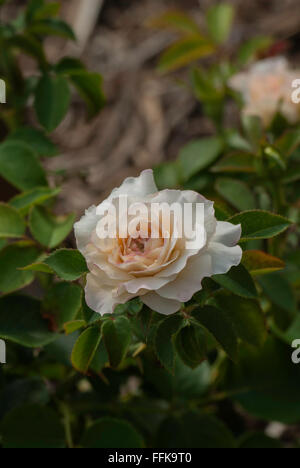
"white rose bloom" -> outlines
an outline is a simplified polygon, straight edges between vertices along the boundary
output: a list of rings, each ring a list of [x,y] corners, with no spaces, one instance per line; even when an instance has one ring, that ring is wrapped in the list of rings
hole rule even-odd
[[[135,202],[142,202],[148,207],[153,203],[167,202],[168,206],[175,202],[180,204],[191,203],[194,209],[196,203],[204,204],[204,235],[200,237],[193,249],[187,249],[186,238],[178,238],[174,235],[175,225],[171,226],[170,237],[148,238],[124,238],[102,239],[98,237],[96,229],[101,217],[95,206],[88,209],[83,217],[75,226],[75,232],[78,248],[86,259],[90,273],[87,275],[86,300],[89,307],[100,314],[112,313],[116,305],[125,303],[132,298],[141,297],[142,302],[155,311],[168,315],[179,310],[183,302],[190,300],[195,293],[200,290],[203,278],[218,274],[224,274],[241,262],[242,250],[237,244],[241,236],[241,226],[225,222],[218,222],[215,217],[213,203],[194,191],[166,190],[158,192],[154,179],[152,170],[145,170],[139,177],[126,179],[120,187],[114,190],[105,202],[116,204],[120,195],[128,195],[128,204]],[[195,229],[195,220],[192,225]]]
[[[245,102],[244,113],[248,115],[260,116],[265,126],[268,126],[277,112],[280,111],[291,124],[297,123],[300,119],[300,106],[296,104],[292,101],[292,95],[293,91],[292,84],[295,79],[300,78],[300,70],[298,73],[294,70],[290,69],[288,62],[284,57],[277,57],[260,61],[251,66],[248,71],[238,74],[231,78],[229,85],[235,90],[242,93]]]

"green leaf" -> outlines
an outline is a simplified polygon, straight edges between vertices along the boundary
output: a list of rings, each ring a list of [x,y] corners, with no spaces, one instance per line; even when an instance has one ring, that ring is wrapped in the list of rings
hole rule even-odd
[[[222,172],[227,173],[255,173],[255,167],[254,163],[255,159],[255,155],[250,153],[242,152],[236,152],[225,156],[220,160],[212,167],[211,172],[217,173]]]
[[[85,330],[80,336],[77,340],[73,349],[71,358],[73,367],[77,370],[82,373],[87,373],[87,372],[96,352],[101,340],[101,334],[99,326],[94,326]]]
[[[16,209],[5,204],[0,202],[0,238],[18,238],[23,236],[25,232],[26,227],[25,222]]]
[[[178,315],[173,315],[163,320],[158,326],[156,331],[155,340],[155,349],[157,356],[161,363],[169,372],[174,373],[175,359],[175,352],[172,338],[180,329],[184,324],[182,317]]]
[[[176,350],[179,356],[186,365],[191,368],[194,369],[202,363],[206,359],[207,349],[206,336],[205,332],[202,327],[197,324],[196,326],[192,325],[188,325],[181,329],[176,335],[174,341]]]
[[[256,287],[253,280],[251,276],[246,269],[246,268],[241,265],[231,268],[227,274],[219,275],[214,275],[213,280],[224,288],[241,297],[253,299],[257,297],[257,292]]]
[[[269,212],[261,210],[249,210],[235,215],[227,220],[235,225],[242,224],[242,236],[241,241],[245,241],[259,239],[268,239],[276,236],[284,232],[292,223],[291,221],[279,215]]]
[[[231,321],[226,314],[222,310],[215,307],[210,306],[206,306],[201,308],[198,308],[192,313],[193,319],[206,328],[213,336],[222,347],[231,359],[235,361],[237,357],[238,344],[237,340],[237,336],[234,329],[233,325]]]
[[[201,413],[197,411],[189,411],[177,416],[168,416],[162,423],[158,431],[157,442],[157,446],[164,449],[179,448],[235,448],[235,441],[233,435],[227,428],[222,421],[209,414]]]
[[[40,377],[31,377],[29,378],[25,378],[13,380],[12,382],[6,384],[0,391],[0,420],[9,412],[15,408],[27,404],[35,403],[45,405],[48,403],[50,398],[49,391],[45,382]]]
[[[140,435],[131,424],[124,420],[110,418],[106,417],[95,421],[91,427],[87,429],[83,437],[81,444],[84,448],[119,448],[117,449],[126,448],[144,448],[144,443],[142,438]]]
[[[264,275],[276,271],[281,270],[285,267],[285,263],[280,259],[276,257],[270,255],[262,251],[256,250],[248,250],[243,253],[242,263],[249,272],[253,275]]]
[[[37,19],[42,19],[46,18],[50,16],[56,16],[59,12],[61,4],[57,2],[45,3],[44,4],[44,0],[32,0],[27,8],[26,15],[27,23],[29,23]]]
[[[0,298],[0,337],[9,340],[26,347],[32,348],[37,347],[41,347],[55,340],[57,335],[49,331],[48,324],[42,317],[40,310],[41,306],[40,301],[27,296],[17,295],[11,295]]]
[[[217,102],[218,100],[223,98],[223,90],[219,90],[216,86],[210,75],[203,69],[198,67],[193,69],[191,73],[191,82],[193,89],[195,95],[200,102]]]
[[[251,60],[255,59],[258,54],[268,49],[271,45],[273,41],[270,37],[255,37],[243,43],[238,53],[238,65],[242,67],[248,64]]]
[[[56,77],[48,75],[44,75],[39,81],[35,94],[35,108],[38,119],[41,125],[49,132],[51,132],[57,128],[64,118],[69,108],[71,96],[69,86],[67,80],[61,76]]]
[[[11,411],[4,419],[2,423],[2,436],[4,448],[65,448],[65,436],[64,429],[57,415],[53,410],[43,406],[35,405],[26,405]]]
[[[221,152],[223,146],[221,140],[217,137],[211,137],[192,141],[182,148],[179,155],[179,170],[182,178],[185,182],[192,176],[196,174],[210,165],[217,159]]]
[[[162,28],[171,28],[184,33],[193,34],[199,34],[199,28],[197,24],[193,18],[181,11],[171,10],[164,13],[160,16],[151,21],[150,25],[153,27]]]
[[[244,448],[248,449],[253,448],[283,448],[281,443],[279,440],[269,437],[263,433],[257,432],[249,432],[251,433],[246,433],[241,439],[239,443],[239,448]]]
[[[48,257],[44,260],[40,262],[33,264],[27,266],[25,270],[28,271],[39,271],[47,273],[55,273],[61,278],[66,281],[74,281],[78,279],[82,276],[89,271],[87,267],[86,262],[84,258],[79,251],[70,249],[61,249],[54,252]]]
[[[295,311],[297,306],[297,302],[292,288],[289,283],[284,276],[279,273],[273,273],[268,275],[264,276],[259,279],[259,282],[263,289],[265,293],[275,305],[287,311]]]
[[[6,141],[18,141],[23,142],[32,147],[35,153],[42,157],[53,157],[59,155],[59,150],[57,146],[46,136],[44,132],[31,127],[21,127],[11,133]]]
[[[185,66],[192,62],[204,57],[211,55],[214,51],[214,47],[211,42],[204,38],[199,34],[195,34],[187,37],[188,38],[181,39],[164,52],[159,61],[158,69],[162,72],[169,72]]]
[[[41,19],[34,22],[28,29],[30,33],[35,34],[39,36],[46,36],[51,35],[58,36],[73,40],[77,40],[76,39],[74,32],[70,26],[66,22],[61,20],[57,18],[44,18],[46,19]]]
[[[8,245],[0,251],[0,292],[7,294],[20,289],[30,284],[34,279],[34,274],[31,272],[20,271],[19,269],[35,261],[39,257],[40,253],[38,249],[30,242],[19,242],[17,243]]]
[[[64,323],[64,328],[66,335],[69,335],[87,326],[87,323],[84,321],[86,320],[74,320]]]
[[[70,79],[73,84],[76,88],[86,103],[91,117],[96,116],[105,104],[105,99],[102,87],[103,83],[103,80],[101,75],[97,73],[93,73],[86,70],[79,70],[70,74]]]
[[[40,206],[34,206],[31,212],[29,220],[29,228],[34,238],[41,244],[51,249],[59,245],[69,234],[73,228],[75,219],[75,215],[64,216],[56,217],[45,208]]]
[[[38,186],[48,186],[44,171],[37,159],[34,153],[29,146],[20,142],[8,141],[0,145],[0,175],[14,186],[22,191],[30,190]]]
[[[7,46],[13,49],[16,49],[32,57],[38,61],[41,67],[46,67],[47,63],[46,57],[41,43],[37,39],[32,36],[28,34],[15,35],[8,40]]]
[[[242,340],[256,347],[262,346],[266,337],[266,329],[264,316],[260,306],[256,300],[246,299],[226,293],[219,293],[216,297],[217,304],[220,309],[224,311],[231,322],[238,337]]]
[[[104,322],[102,326],[102,334],[105,346],[107,350],[109,358],[110,363],[112,367],[118,367],[126,356],[128,350],[131,343],[132,334],[129,320],[125,317],[121,316],[117,316]]]
[[[86,71],[86,68],[84,64],[80,60],[73,57],[63,57],[55,66],[55,70],[57,74],[62,74],[68,77],[75,73],[79,71]]]
[[[81,287],[75,284],[65,283],[63,282],[54,284],[47,292],[42,304],[43,314],[48,317],[55,328],[61,330],[66,322],[70,322],[76,318],[81,308],[82,298],[82,291]]]
[[[174,162],[169,162],[158,165],[154,169],[154,174],[155,180],[157,185],[160,190],[177,188],[180,184],[180,174],[178,169],[178,165]]]
[[[281,153],[285,158],[293,154],[295,150],[299,147],[300,143],[300,129],[295,129],[297,130],[290,130],[284,133],[283,137],[282,135],[278,140],[277,139],[274,145]]]
[[[56,196],[60,193],[61,189],[59,188],[53,189],[45,187],[36,187],[36,188],[18,195],[10,200],[9,203],[10,205],[20,211],[21,215],[28,215],[29,209],[33,206],[42,204],[46,201]]]
[[[253,115],[243,115],[242,118],[242,122],[244,131],[247,137],[252,144],[254,148],[258,147],[263,137],[263,127],[262,123],[261,118]]]
[[[299,395],[300,375],[300,366],[293,363],[291,357],[293,349],[270,335],[262,348],[257,349],[252,346],[245,345],[241,348],[238,364],[233,365],[229,363],[224,387],[224,391],[234,394],[233,400],[241,405],[249,413],[259,419],[271,421],[277,421],[287,424],[298,424],[300,416],[300,399]]]
[[[216,43],[220,44],[226,41],[230,34],[233,23],[234,17],[234,8],[231,4],[221,3],[210,8],[207,13],[207,24],[209,32],[211,37]]]
[[[228,202],[237,209],[241,211],[252,209],[254,209],[256,204],[254,196],[252,192],[245,183],[235,179],[227,178],[219,178],[216,182],[216,189],[219,194]]]

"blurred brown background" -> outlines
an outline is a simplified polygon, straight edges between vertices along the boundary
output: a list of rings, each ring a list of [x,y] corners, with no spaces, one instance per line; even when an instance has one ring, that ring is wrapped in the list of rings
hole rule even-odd
[[[65,54],[76,54],[93,70],[103,74],[107,104],[99,117],[87,123],[84,108],[80,100],[75,98],[74,105],[65,120],[53,136],[62,149],[62,156],[49,161],[48,168],[54,171],[62,171],[63,192],[60,197],[59,211],[75,211],[80,215],[90,204],[98,204],[113,187],[120,184],[125,177],[138,174],[142,169],[151,167],[165,160],[175,158],[181,146],[191,138],[212,133],[211,124],[201,115],[201,107],[179,81],[186,76],[185,72],[161,76],[156,69],[157,57],[176,36],[169,32],[149,28],[149,20],[169,9],[181,9],[192,14],[202,26],[205,8],[217,2],[212,0],[66,0],[61,2],[63,7],[62,13],[73,25],[80,40],[76,46],[64,44],[56,40],[48,44],[48,52],[53,59]],[[300,15],[300,0],[231,0],[237,8],[237,18],[230,45],[233,50],[246,39],[258,34],[273,35],[280,40],[289,39],[292,59],[296,62],[299,49]],[[17,7],[27,2],[21,1],[11,1],[5,14],[14,15]]]

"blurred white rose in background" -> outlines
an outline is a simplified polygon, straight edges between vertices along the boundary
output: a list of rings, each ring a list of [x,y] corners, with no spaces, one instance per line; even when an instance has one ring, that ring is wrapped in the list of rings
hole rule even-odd
[[[300,119],[300,106],[292,101],[293,88],[293,82],[300,77],[300,69],[298,72],[290,68],[287,60],[283,57],[278,57],[260,61],[251,66],[247,71],[238,74],[232,77],[229,83],[230,87],[242,94],[245,105],[243,112],[247,115],[252,115],[259,116],[266,127],[270,124],[277,111],[280,111],[291,124],[297,123]]]

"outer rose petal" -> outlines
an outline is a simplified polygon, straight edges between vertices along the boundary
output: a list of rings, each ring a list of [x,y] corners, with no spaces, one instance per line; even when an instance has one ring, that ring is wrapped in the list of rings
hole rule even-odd
[[[101,279],[100,279],[93,274],[87,274],[87,282],[86,286],[85,291],[86,302],[89,307],[96,312],[102,315],[109,313],[112,313],[114,309],[117,304],[124,304],[135,296],[125,293],[117,296],[114,294],[114,290],[112,286],[102,284]]]
[[[229,247],[235,246],[239,241],[241,237],[242,230],[241,229],[241,225],[235,225],[231,223],[227,222],[223,222],[219,221],[221,222],[217,222],[217,225],[216,232],[212,240],[214,242],[221,243]]]
[[[142,302],[146,305],[153,310],[162,314],[167,315],[177,312],[180,308],[182,304],[178,301],[174,300],[166,299],[160,296],[156,293],[155,292],[151,292],[141,297]]]
[[[180,273],[176,279],[157,291],[159,295],[165,298],[177,300],[181,302],[186,302],[191,299],[194,294],[199,291],[202,287],[201,283],[204,278],[212,275],[212,261],[211,256],[207,253],[200,253],[189,260],[185,269]]]
[[[85,211],[85,215],[74,225],[75,235],[78,249],[83,253],[87,245],[90,241],[91,234],[96,228],[99,218],[96,213],[97,207],[93,206]]]
[[[140,176],[135,178],[131,177],[127,178],[120,187],[113,190],[111,194],[106,201],[110,201],[115,198],[121,195],[127,195],[131,197],[144,197],[156,193],[158,190],[154,180],[153,170],[149,169],[143,171]]]
[[[207,252],[211,255],[212,263],[212,275],[223,274],[227,273],[232,267],[240,264],[242,257],[242,250],[240,246],[230,247],[220,243],[212,242],[209,246]]]
[[[124,286],[128,292],[132,294],[136,294],[141,290],[157,290],[159,289],[166,284],[170,282],[174,277],[175,280],[175,275],[172,277],[164,278],[163,278],[158,275],[157,276],[138,278],[135,279],[128,282],[124,284]]]

